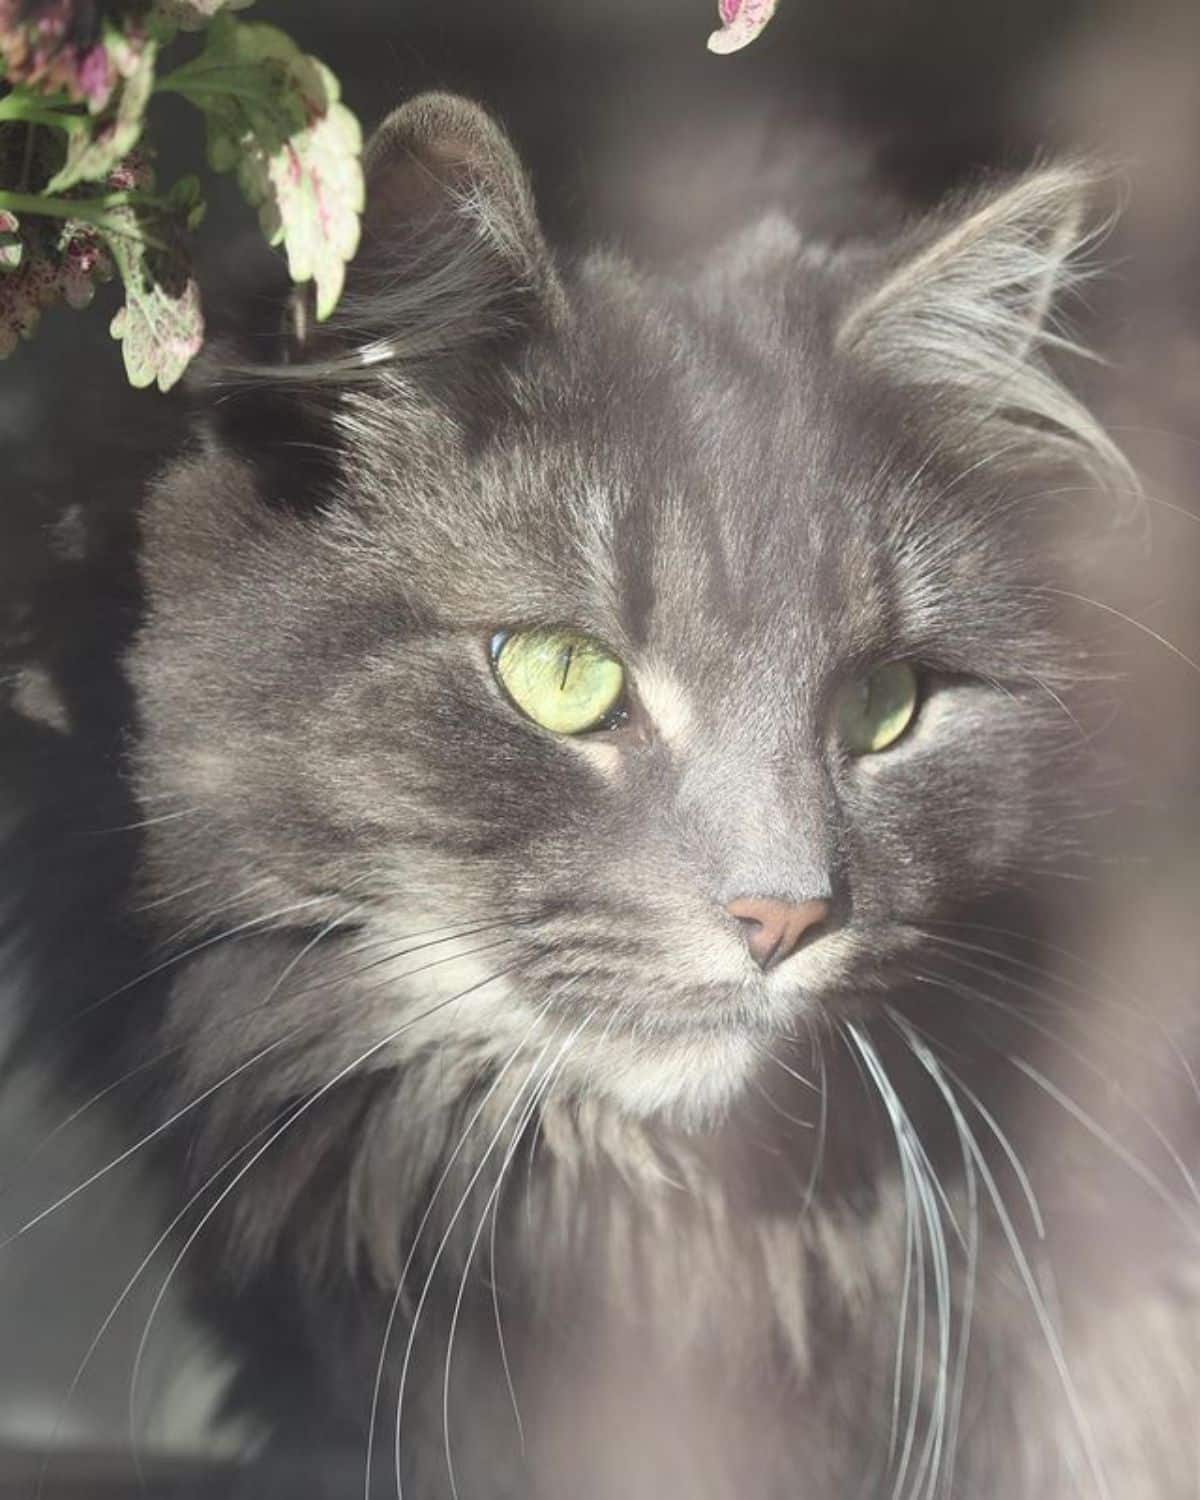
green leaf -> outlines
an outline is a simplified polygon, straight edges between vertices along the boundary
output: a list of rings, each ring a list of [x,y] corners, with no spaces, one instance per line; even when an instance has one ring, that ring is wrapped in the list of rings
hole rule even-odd
[[[269,25],[240,23],[218,14],[209,32],[205,52],[161,81],[160,88],[183,94],[206,113],[209,163],[217,171],[235,170],[244,195],[259,212],[260,225],[271,244],[283,243],[293,281],[315,281],[317,318],[327,318],[341,294],[345,265],[357,249],[364,192],[361,164],[362,133],[353,114],[340,102],[337,78],[319,60],[303,54],[286,34]]]
[[[125,288],[125,303],[114,318],[109,331],[122,342],[125,367],[131,385],[141,388],[156,382],[163,393],[170,389],[178,380],[203,343],[204,327],[199,292],[182,237],[181,226],[162,210],[150,211],[133,204],[109,210],[102,227]],[[168,202],[187,183],[187,179],[168,195]]]
[[[21,265],[24,249],[24,245],[20,235],[20,227],[18,217],[12,212],[0,210],[0,273],[10,273],[17,270]]]
[[[202,221],[207,210],[207,205],[203,197],[201,183],[195,175],[189,175],[176,183],[167,194],[164,200],[166,211],[176,218],[188,232],[195,230]]]
[[[146,108],[153,89],[157,47],[153,41],[142,40],[135,43],[113,31],[108,37],[108,50],[123,78],[114,102],[96,121],[74,120],[68,128],[66,159],[63,166],[46,186],[46,193],[58,193],[79,183],[100,180],[135,146],[142,132]]]

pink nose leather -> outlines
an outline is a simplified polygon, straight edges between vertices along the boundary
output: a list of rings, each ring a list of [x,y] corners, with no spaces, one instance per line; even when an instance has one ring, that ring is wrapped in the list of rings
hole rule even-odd
[[[795,904],[773,899],[739,898],[727,905],[726,910],[742,924],[747,945],[754,960],[764,972],[781,963],[796,951],[804,936],[829,916],[831,903],[820,898]]]

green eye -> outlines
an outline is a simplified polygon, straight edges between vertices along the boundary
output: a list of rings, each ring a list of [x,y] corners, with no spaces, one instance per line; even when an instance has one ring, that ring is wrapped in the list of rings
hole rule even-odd
[[[914,717],[918,701],[918,677],[912,666],[905,662],[892,662],[879,667],[855,679],[843,688],[837,700],[836,721],[842,742],[854,754],[876,753],[887,749],[901,736]]]
[[[514,704],[538,725],[557,734],[572,735],[610,725],[619,713],[625,678],[623,666],[596,638],[566,629],[551,628],[498,633],[490,643],[494,673]]]

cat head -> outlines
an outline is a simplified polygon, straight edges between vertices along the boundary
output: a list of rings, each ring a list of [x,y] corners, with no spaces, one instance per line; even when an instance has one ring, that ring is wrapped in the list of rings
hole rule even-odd
[[[1079,733],[1065,705],[1080,665],[1060,627],[1061,595],[1046,523],[1060,492],[1129,482],[1119,454],[1046,363],[1091,181],[1082,168],[1056,165],[957,202],[881,243],[817,246],[775,212],[684,273],[644,275],[611,253],[560,266],[543,241],[523,168],[498,126],[469,102],[426,95],[393,114],[369,148],[366,236],[342,309],[327,326],[294,315],[270,367],[225,366],[202,440],[152,491],[144,518],[147,617],[129,661],[141,713],[134,772],[148,818],[148,876],[171,919],[277,932],[360,955],[310,1043],[312,1079],[325,1077],[330,1031],[383,1068],[417,1047],[457,1048],[486,1067],[527,1044],[564,1052],[563,1078],[635,1110],[706,1119],[740,1090],[774,1037],[884,993],[929,928],[984,895],[1023,882],[1058,849],[1062,786]],[[270,1005],[286,1021],[290,985],[279,982]]]

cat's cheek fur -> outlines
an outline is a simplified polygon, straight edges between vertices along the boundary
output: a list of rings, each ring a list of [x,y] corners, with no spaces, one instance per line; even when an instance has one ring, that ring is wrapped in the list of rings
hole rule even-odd
[[[1059,779],[1072,764],[1079,732],[1066,711],[1043,694],[975,683],[936,690],[923,706],[914,727],[889,752],[861,757],[847,768],[844,788],[855,911],[876,922],[888,916],[904,924],[953,916],[958,909],[1019,879],[1032,880],[1069,845],[1069,821]]]

